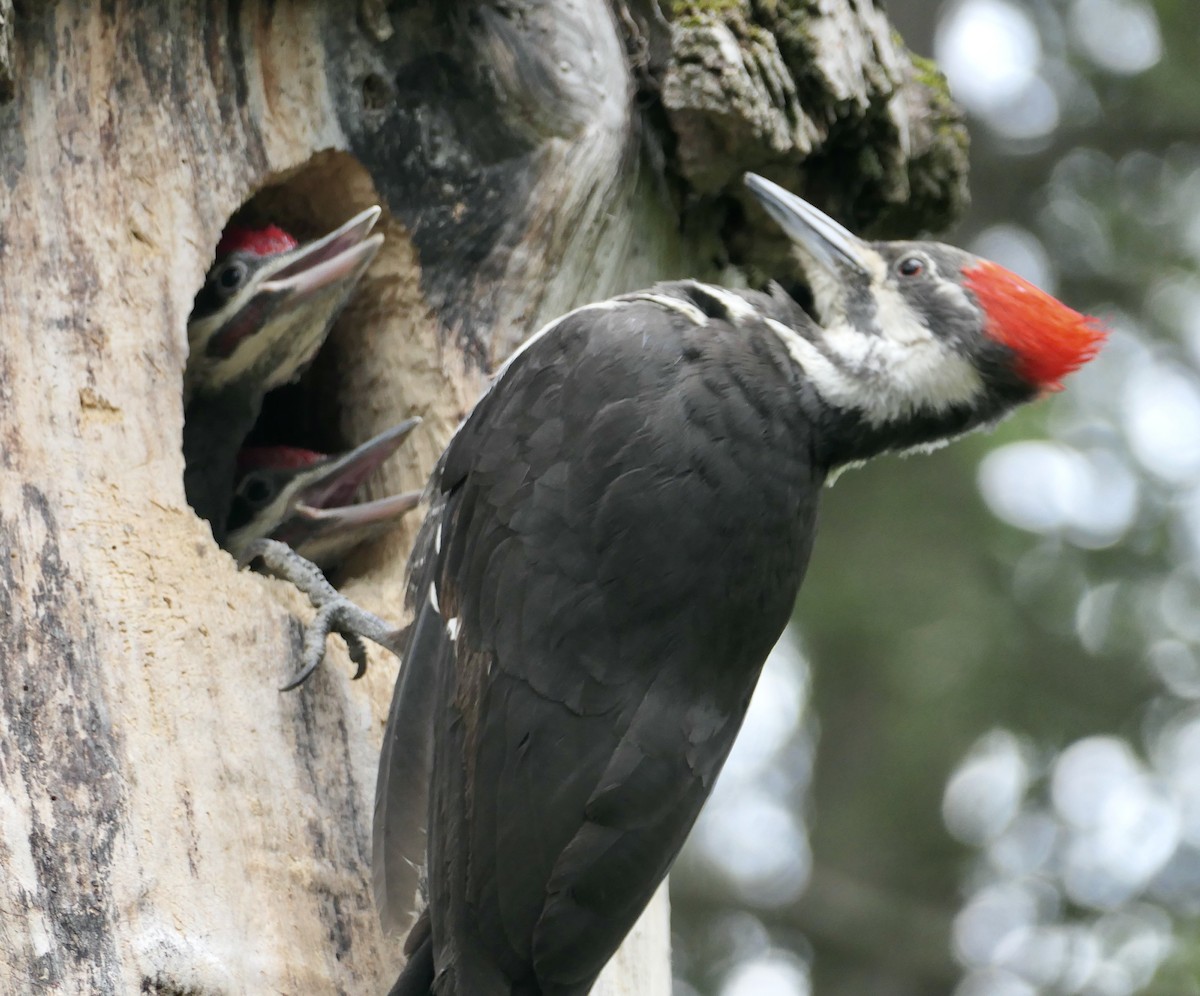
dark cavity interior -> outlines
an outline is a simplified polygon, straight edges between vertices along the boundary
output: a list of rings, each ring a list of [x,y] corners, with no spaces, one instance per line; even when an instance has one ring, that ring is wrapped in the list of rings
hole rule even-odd
[[[292,446],[324,453],[336,453],[348,448],[341,431],[339,382],[339,317],[308,368],[295,380],[264,394],[259,415],[243,433],[240,391],[230,392],[229,397],[194,397],[185,410],[184,448],[185,462],[185,492],[196,513],[209,520],[218,543],[225,543],[234,484],[233,470],[229,463],[243,446]],[[295,238],[300,245],[328,234],[375,201],[369,176],[357,161],[342,152],[322,152],[290,174],[276,178],[251,196],[229,219],[226,226],[258,228],[274,224]],[[347,303],[347,308],[368,292],[367,281],[360,281]],[[201,285],[195,307],[204,304],[205,287]]]

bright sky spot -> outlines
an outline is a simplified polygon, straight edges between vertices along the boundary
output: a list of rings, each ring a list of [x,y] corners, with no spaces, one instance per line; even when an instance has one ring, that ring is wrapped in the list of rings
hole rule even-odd
[[[988,507],[997,517],[1016,527],[1039,533],[1067,532],[1071,541],[1088,548],[1100,548],[1115,542],[1128,530],[1136,514],[1138,495],[1137,481],[1121,460],[1102,450],[1085,454],[1059,443],[1031,440],[1005,445],[987,454],[978,471],[979,487]]]
[[[1147,661],[1153,671],[1174,695],[1187,699],[1200,699],[1200,663],[1189,645],[1179,640],[1165,639],[1154,642],[1147,652]],[[1200,766],[1196,770],[1200,776]]]
[[[1050,790],[1056,808],[1067,823],[1079,830],[1065,849],[1063,883],[1070,898],[1079,904],[1099,908],[1114,907],[1142,892],[1179,846],[1183,828],[1178,807],[1121,738],[1097,735],[1075,742],[1057,758]]]
[[[1145,777],[1141,767],[1125,740],[1110,736],[1093,736],[1075,742],[1057,757],[1052,777],[1051,792],[1056,810],[1071,825],[1082,828],[1095,828],[1104,817],[1110,796],[1124,785]]]
[[[1085,650],[1092,654],[1102,651],[1114,618],[1115,605],[1121,592],[1121,585],[1114,581],[1089,588],[1080,599],[1076,611],[1075,624],[1076,634]]]
[[[1040,41],[1034,25],[1026,13],[1018,7],[1003,0],[958,0],[941,19],[935,37],[935,58],[948,77],[954,97],[972,110],[982,114],[1015,100],[1033,81],[1041,59]]]
[[[947,785],[943,800],[943,817],[949,831],[958,839],[968,844],[979,844],[995,837],[1007,828],[1018,813],[1030,776],[1024,753],[1015,736],[999,729],[983,737],[956,770]]]
[[[811,986],[805,966],[795,958],[782,954],[771,954],[766,956],[753,959],[736,966],[725,981],[720,991],[721,996],[810,996]]]
[[[987,846],[987,857],[991,866],[1006,875],[1019,877],[1040,872],[1056,852],[1056,846],[1059,836],[1057,822],[1051,814],[1039,808],[1031,808],[1027,806],[1017,817],[1009,828]]]
[[[1141,0],[1075,0],[1071,7],[1069,23],[1073,37],[1081,49],[1097,66],[1114,74],[1130,75],[1142,72],[1156,65],[1162,56],[1162,40],[1157,16],[1151,5]]]
[[[705,807],[691,835],[690,845],[723,870],[743,893],[762,903],[779,906],[795,901],[809,880],[812,859],[805,827],[784,801],[761,788],[745,788],[731,798],[727,795],[722,805]]]
[[[985,887],[974,894],[963,907],[955,918],[953,929],[954,944],[959,958],[969,965],[985,965],[994,962],[998,948],[1012,932],[1035,924],[1039,920],[1041,903],[1037,892],[1031,883],[1004,882]]]
[[[1001,519],[1020,528],[1035,532],[1050,532],[1063,528],[1069,508],[1083,498],[1085,472],[1078,454],[1059,444],[1045,441],[1026,441],[1001,447],[989,453],[980,466],[978,475],[981,492],[991,511]]]
[[[1143,891],[1175,852],[1182,837],[1182,824],[1177,807],[1150,784],[1147,778],[1116,783],[1105,791],[1104,819],[1089,832],[1075,836],[1066,848],[1062,882],[1069,897],[1080,905],[1111,909],[1125,903]]]
[[[789,788],[802,795],[807,788],[812,746],[797,745],[795,739],[806,709],[808,692],[808,667],[793,636],[786,630],[768,659],[750,704],[747,717],[713,792],[702,811],[685,848],[728,875],[740,890],[760,902],[779,906],[795,900],[806,885],[811,868],[811,855],[805,824],[791,808],[797,799],[789,797]]]
[[[1200,279],[1192,272],[1181,273],[1177,271],[1155,282],[1148,291],[1145,300],[1148,311],[1180,338],[1191,353],[1195,362],[1200,366]],[[1200,262],[1200,214],[1186,221],[1190,231],[1194,229],[1194,243],[1189,247],[1197,261]],[[1200,188],[1196,195],[1200,201]]]
[[[1016,968],[1025,979],[1043,985],[1051,985],[1059,979],[1067,963],[1073,943],[1073,929],[1055,925],[1039,925],[1020,928],[1010,933],[998,948],[996,955],[1000,966]]]
[[[1194,556],[1200,559],[1200,481],[1194,481],[1186,491],[1179,496],[1176,512],[1179,523],[1182,528],[1182,538],[1186,538],[1190,543]]]
[[[1026,86],[1011,100],[980,112],[990,126],[1001,135],[1009,139],[1029,141],[1047,136],[1058,127],[1061,116],[1059,98],[1053,87],[1041,75],[1035,75]]]
[[[1200,716],[1192,715],[1167,727],[1159,736],[1155,744],[1155,753],[1159,768],[1170,787],[1172,794],[1179,800],[1183,836],[1192,848],[1200,846]],[[1165,653],[1172,648],[1155,646],[1155,653]],[[1179,653],[1181,648],[1176,647],[1173,652]]]
[[[1159,616],[1169,632],[1194,644],[1200,642],[1200,588],[1195,571],[1190,565],[1184,565],[1174,570],[1162,581],[1157,602]]]
[[[1162,363],[1148,364],[1130,375],[1121,406],[1127,436],[1134,454],[1147,469],[1169,481],[1181,483],[1200,475],[1200,391],[1192,377],[1180,369]]]
[[[807,700],[807,666],[790,631],[786,630],[771,653],[752,696],[746,719],[732,749],[709,805],[721,805],[722,789],[733,792],[734,784],[759,776],[794,736]]]
[[[1015,974],[995,968],[986,968],[969,972],[955,989],[953,996],[1039,996],[1036,988]]]
[[[1026,228],[1011,224],[997,224],[984,229],[975,239],[969,248],[972,252],[998,263],[1021,276],[1052,295],[1056,292],[1055,279],[1048,255],[1040,240]]]

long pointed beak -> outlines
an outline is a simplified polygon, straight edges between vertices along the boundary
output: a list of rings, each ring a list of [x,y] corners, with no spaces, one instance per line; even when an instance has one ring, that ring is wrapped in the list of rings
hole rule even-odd
[[[319,536],[336,546],[338,535],[347,534],[339,548],[349,549],[365,538],[393,524],[418,501],[401,501],[406,495],[352,506],[354,495],[367,477],[393,453],[422,420],[414,417],[388,429],[345,454],[321,459],[293,469],[270,459],[251,473],[263,475],[258,480],[272,482],[269,501],[231,526],[225,545],[236,556],[252,540],[268,537],[286,542],[303,554],[305,545]]]
[[[277,537],[290,545],[300,554],[324,569],[328,569],[342,560],[354,549],[370,539],[394,528],[407,513],[419,505],[422,495],[421,491],[412,491],[367,502],[336,507],[314,508],[304,505],[297,506],[294,517],[282,526]]]
[[[293,499],[297,507],[301,505],[316,509],[348,504],[367,477],[392,454],[421,422],[420,417],[413,417],[378,434],[352,450],[327,462],[323,462],[303,472],[303,483],[295,490]]]
[[[808,256],[832,274],[840,274],[848,267],[866,276],[870,276],[868,262],[873,252],[868,245],[837,222],[810,204],[771,181],[753,173],[745,173],[744,183],[788,237],[806,252]]]
[[[247,286],[221,312],[198,320],[188,327],[192,353],[188,360],[187,393],[203,387],[213,392],[237,381],[260,395],[295,379],[311,361],[326,338],[335,318],[384,242],[382,234],[368,235],[382,211],[375,205],[322,238],[263,261]]]
[[[396,449],[422,420],[415,416],[383,432],[321,468],[320,479],[307,481],[297,492],[292,513],[272,534],[321,568],[327,569],[335,565],[362,543],[391,529],[421,501],[421,491],[410,492],[351,505],[352,497],[365,479]]]
[[[265,275],[259,288],[265,293],[282,292],[303,296],[315,293],[350,274],[364,271],[383,241],[382,235],[366,238],[381,214],[381,207],[372,206],[352,218],[336,230],[319,239],[301,246],[281,256],[278,265]]]

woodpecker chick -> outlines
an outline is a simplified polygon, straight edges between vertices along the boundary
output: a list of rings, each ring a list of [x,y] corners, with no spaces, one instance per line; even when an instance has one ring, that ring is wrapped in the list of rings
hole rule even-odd
[[[420,422],[420,418],[409,418],[346,453],[332,456],[300,448],[278,446],[245,448],[238,454],[238,476],[228,522],[226,548],[240,558],[253,541],[268,537],[285,543],[306,559],[328,571],[363,542],[395,526],[406,513],[418,505],[421,492],[409,492],[355,505],[353,497],[368,476],[392,454]]]
[[[217,542],[223,542],[236,471],[236,456],[259,415],[265,393],[297,378],[314,358],[343,305],[382,244],[382,235],[368,235],[381,212],[372,206],[321,239],[301,245],[274,225],[263,229],[229,228],[218,245],[217,259],[197,297],[188,324],[189,356],[184,378],[185,422],[184,426],[185,490],[193,509],[211,523]]]
[[[408,602],[413,614],[385,736],[377,787],[373,862],[376,894],[386,930],[408,930],[408,962],[392,992],[405,996],[584,996],[671,866],[732,745],[764,661],[792,612],[812,546],[821,487],[836,469],[884,452],[929,447],[994,420],[1059,383],[1094,354],[1104,336],[1095,324],[992,263],[936,242],[864,242],[810,205],[761,177],[747,176],[749,189],[789,236],[815,305],[811,316],[777,286],[765,294],[681,280],[583,307],[542,328],[513,354],[447,446],[428,485],[429,510],[411,557]],[[421,877],[428,879],[427,906],[418,908]]]
[[[301,245],[276,226],[254,229],[231,225],[217,245],[216,260],[196,298],[188,324],[189,358],[185,374],[185,401],[198,391],[215,393],[230,385],[262,394],[297,378],[318,351],[339,311],[383,243],[382,234],[369,235],[382,210],[376,206],[364,210],[327,236]]]

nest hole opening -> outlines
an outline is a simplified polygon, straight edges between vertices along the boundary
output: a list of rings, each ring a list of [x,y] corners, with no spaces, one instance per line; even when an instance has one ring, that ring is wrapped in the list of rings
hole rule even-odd
[[[351,448],[342,417],[344,386],[340,328],[379,305],[361,299],[373,293],[373,281],[363,279],[381,248],[379,197],[367,171],[349,154],[325,150],[289,173],[271,178],[233,213],[225,226],[188,321],[189,355],[184,376],[184,485],[192,509],[210,523],[217,543],[239,557],[249,539],[274,537],[306,553],[296,539],[308,537],[313,521],[286,521],[297,514],[281,505],[285,490],[322,473]],[[305,509],[351,505],[357,490],[378,464],[367,460],[357,469],[305,493]]]

